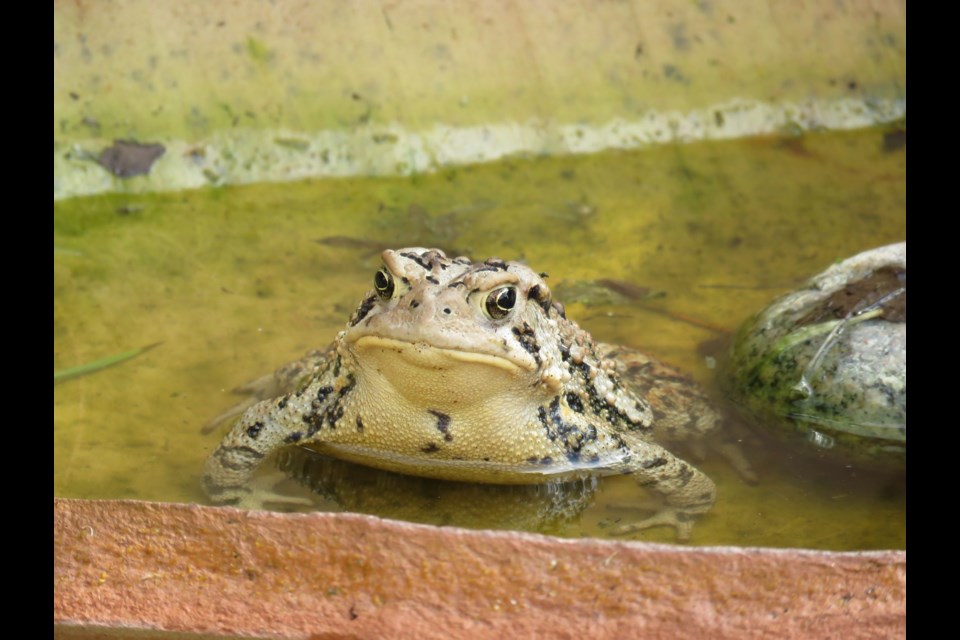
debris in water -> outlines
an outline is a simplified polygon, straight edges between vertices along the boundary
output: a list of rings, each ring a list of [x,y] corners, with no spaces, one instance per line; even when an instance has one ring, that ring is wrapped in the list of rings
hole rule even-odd
[[[123,178],[148,174],[154,162],[165,153],[165,148],[162,144],[150,143],[146,144],[132,141],[115,140],[113,145],[104,149],[97,159],[98,163],[116,176]]]

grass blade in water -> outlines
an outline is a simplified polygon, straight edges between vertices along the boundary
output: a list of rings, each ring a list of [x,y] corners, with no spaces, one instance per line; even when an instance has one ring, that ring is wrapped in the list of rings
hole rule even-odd
[[[54,383],[60,382],[92,373],[96,372],[105,368],[116,365],[142,354],[156,347],[162,343],[158,342],[143,347],[127,351],[100,359],[95,361],[54,372]]]

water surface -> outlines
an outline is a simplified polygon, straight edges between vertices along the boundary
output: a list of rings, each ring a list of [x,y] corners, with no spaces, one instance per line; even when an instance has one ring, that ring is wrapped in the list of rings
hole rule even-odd
[[[57,496],[204,502],[198,479],[203,462],[221,434],[201,435],[200,426],[236,401],[229,390],[331,340],[370,285],[383,247],[434,246],[480,258],[520,259],[550,275],[550,284],[567,304],[567,314],[600,339],[642,348],[684,369],[714,391],[716,347],[745,317],[838,259],[905,238],[905,149],[888,130],[742,140],[563,158],[523,158],[411,178],[330,180],[202,190],[162,195],[111,195],[70,200],[54,204],[54,371],[154,343],[160,345],[132,361],[54,385],[54,491]],[[718,505],[695,528],[692,543],[840,549],[905,548],[905,479],[854,468],[821,467],[765,441],[746,440],[747,453],[761,477],[752,487],[715,455],[697,464],[719,484]],[[603,536],[612,523],[638,518],[635,505],[646,498],[629,478],[606,479],[575,488],[562,517],[524,514],[523,504],[543,504],[543,495],[511,497],[501,489],[422,482],[407,486],[354,470],[335,497],[321,498],[291,479],[280,486],[294,496],[313,496],[318,509],[348,508],[440,524],[531,529],[567,536]],[[658,528],[629,537],[671,542],[672,531]],[[397,498],[371,498],[389,489]]]

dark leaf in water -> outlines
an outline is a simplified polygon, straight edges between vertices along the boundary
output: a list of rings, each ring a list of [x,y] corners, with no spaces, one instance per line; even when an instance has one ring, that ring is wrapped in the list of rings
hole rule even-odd
[[[890,322],[906,322],[906,271],[897,267],[885,266],[878,269],[869,276],[861,280],[849,283],[797,321],[797,326],[805,326],[819,323],[824,321],[839,320],[863,310],[878,302],[886,296],[891,297],[881,305],[883,312],[882,317]]]
[[[123,178],[148,174],[154,162],[165,153],[165,147],[160,144],[145,144],[133,141],[116,140],[113,145],[104,149],[98,157],[99,164],[118,177]]]
[[[905,147],[906,143],[906,130],[898,128],[887,132],[883,136],[883,150],[886,152],[893,152]]]
[[[650,297],[652,289],[621,280],[609,279],[599,279],[595,281],[598,285],[615,292],[631,300],[640,300]]]

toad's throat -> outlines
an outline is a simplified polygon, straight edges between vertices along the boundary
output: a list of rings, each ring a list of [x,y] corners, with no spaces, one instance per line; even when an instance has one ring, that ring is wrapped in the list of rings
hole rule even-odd
[[[371,358],[382,359],[397,357],[407,365],[435,370],[444,370],[456,367],[490,367],[508,374],[517,375],[536,369],[534,361],[525,362],[506,356],[467,350],[463,348],[437,346],[426,342],[402,340],[377,336],[363,336],[354,341],[354,351],[363,359]]]

